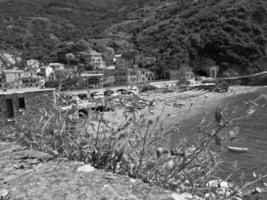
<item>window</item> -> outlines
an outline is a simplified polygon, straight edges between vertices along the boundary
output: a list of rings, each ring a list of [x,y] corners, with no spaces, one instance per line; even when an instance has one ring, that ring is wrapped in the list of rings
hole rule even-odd
[[[18,99],[18,103],[19,109],[25,109],[25,99],[22,97]]]

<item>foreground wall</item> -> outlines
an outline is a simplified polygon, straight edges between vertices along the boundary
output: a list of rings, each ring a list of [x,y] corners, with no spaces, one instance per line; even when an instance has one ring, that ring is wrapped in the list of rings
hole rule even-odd
[[[2,125],[7,122],[8,117],[7,114],[7,110],[6,99],[12,99],[13,102],[14,118],[18,117],[24,112],[28,112],[26,113],[34,117],[40,110],[45,108],[48,109],[52,107],[52,105],[55,101],[55,91],[53,90],[47,90],[43,91],[41,90],[39,91],[30,92],[20,93],[0,94],[0,125]],[[19,106],[19,98],[24,98],[25,104],[25,109],[22,109]],[[21,109],[23,112],[20,112]]]

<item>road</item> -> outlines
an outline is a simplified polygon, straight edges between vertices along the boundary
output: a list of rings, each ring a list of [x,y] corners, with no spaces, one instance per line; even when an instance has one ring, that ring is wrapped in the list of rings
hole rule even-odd
[[[130,89],[130,86],[118,86],[114,87],[108,87],[92,89],[75,90],[71,91],[66,91],[62,93],[69,94],[73,94],[88,93],[89,90],[89,93],[98,91],[99,92],[104,92],[104,91],[109,89],[111,90],[115,90],[115,91],[119,89]],[[149,84],[154,86],[160,88],[166,87],[166,85],[174,84],[175,85],[177,81],[176,80],[172,80],[170,81],[161,81],[153,82],[149,83]]]

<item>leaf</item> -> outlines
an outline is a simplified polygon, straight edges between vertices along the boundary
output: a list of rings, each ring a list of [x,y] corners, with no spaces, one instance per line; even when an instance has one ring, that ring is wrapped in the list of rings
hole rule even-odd
[[[223,118],[222,114],[222,110],[221,107],[217,107],[216,111],[215,112],[215,121],[216,119],[217,123],[221,123],[221,122]]]
[[[245,176],[245,172],[243,170],[242,172],[239,178],[240,178],[240,181],[242,185],[244,184]]]
[[[254,172],[252,173],[254,178],[258,177],[256,176],[258,175]]]
[[[193,180],[189,175],[189,173],[188,175],[185,171],[184,173],[189,182],[191,187],[194,188],[194,184]]]
[[[238,167],[238,161],[234,161],[233,166],[233,167],[235,171]]]
[[[117,140],[117,142],[118,142],[123,139],[126,138],[126,134],[120,134]]]

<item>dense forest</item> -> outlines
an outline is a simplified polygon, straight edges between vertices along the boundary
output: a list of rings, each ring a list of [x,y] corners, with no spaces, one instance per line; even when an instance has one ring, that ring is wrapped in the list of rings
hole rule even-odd
[[[220,75],[247,74],[266,69],[267,57],[267,0],[153,0],[45,0],[0,0],[0,48],[8,51],[21,52],[24,59],[35,58],[45,61],[60,61],[63,54],[83,51],[89,48],[95,48],[100,51],[104,51],[111,46],[116,51],[133,50],[142,54],[157,57],[157,64],[148,67],[160,73],[166,69],[177,69],[181,63],[186,62],[195,68],[208,63],[220,65]]]

